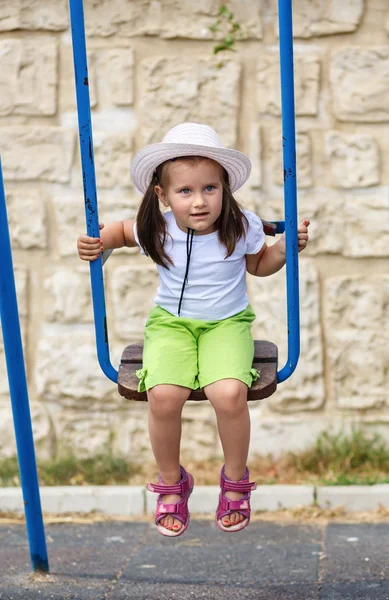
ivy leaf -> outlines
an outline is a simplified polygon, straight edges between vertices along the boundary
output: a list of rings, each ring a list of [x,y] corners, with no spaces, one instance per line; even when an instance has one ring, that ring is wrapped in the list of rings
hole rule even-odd
[[[221,43],[215,46],[212,53],[217,54],[220,52],[225,50],[229,50],[235,52],[236,52],[236,49],[231,46],[226,44],[225,42],[221,42]]]
[[[212,25],[207,28],[214,34],[221,32],[220,27],[222,25],[222,30],[225,36],[213,49],[213,53],[216,54],[225,50],[236,51],[234,46],[237,39],[242,39],[243,35],[241,25],[233,20],[235,16],[226,4],[222,4],[219,8],[218,16],[221,17]]]
[[[222,5],[221,5],[219,9],[219,13],[217,13],[221,16],[225,16],[229,17],[230,14],[232,14],[229,10],[227,6],[224,4]]]
[[[233,36],[231,35],[227,35],[224,39],[224,41],[225,45],[229,48],[231,48],[235,42],[235,40]]]

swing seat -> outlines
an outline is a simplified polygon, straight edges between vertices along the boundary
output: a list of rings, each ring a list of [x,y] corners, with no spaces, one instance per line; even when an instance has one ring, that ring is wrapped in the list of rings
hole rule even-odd
[[[277,387],[277,374],[278,350],[276,345],[267,341],[255,341],[255,348],[253,364],[253,368],[257,369],[260,373],[260,377],[254,382],[248,392],[248,400],[250,401],[263,399],[273,394]],[[122,355],[118,373],[118,390],[120,395],[130,400],[143,401],[147,401],[147,397],[146,392],[138,392],[138,388],[139,380],[136,375],[136,371],[142,368],[143,343],[130,344],[125,348]],[[206,400],[207,398],[203,390],[192,390],[188,400]]]

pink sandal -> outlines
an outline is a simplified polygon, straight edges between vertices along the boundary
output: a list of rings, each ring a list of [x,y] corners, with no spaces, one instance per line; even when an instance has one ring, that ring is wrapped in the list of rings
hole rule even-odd
[[[149,483],[146,488],[150,491],[160,494],[157,499],[157,503],[155,523],[160,534],[171,537],[176,537],[182,535],[186,530],[189,524],[190,516],[188,508],[188,499],[193,490],[194,484],[194,480],[191,474],[187,473],[184,468],[180,465],[181,479],[174,485],[165,485],[160,477],[158,477],[158,484]],[[164,527],[160,523],[161,519],[168,514],[180,521],[183,525],[179,531],[170,530]],[[181,494],[181,500],[176,503],[168,504],[164,504],[161,500],[162,495],[167,494]]]
[[[216,513],[216,524],[222,531],[229,532],[234,532],[242,530],[249,524],[251,508],[250,507],[250,499],[251,491],[256,489],[256,482],[249,482],[249,471],[247,466],[245,476],[237,482],[232,481],[226,478],[225,473],[225,466],[221,469],[219,504]],[[242,521],[232,526],[224,526],[221,519],[225,516],[229,516],[233,512],[238,512],[246,518]],[[231,500],[224,495],[226,491],[232,491],[246,493],[240,500]]]

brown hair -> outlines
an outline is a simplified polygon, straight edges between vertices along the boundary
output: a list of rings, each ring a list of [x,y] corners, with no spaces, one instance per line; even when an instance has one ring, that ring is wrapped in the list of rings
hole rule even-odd
[[[137,230],[140,245],[144,251],[155,263],[167,268],[174,264],[163,248],[167,237],[166,222],[160,209],[159,200],[154,188],[158,184],[163,188],[166,183],[167,167],[172,161],[168,160],[158,166],[142,200],[137,215]],[[244,224],[248,224],[247,219],[232,194],[229,183],[228,172],[218,163],[221,170],[221,180],[223,189],[222,208],[220,215],[215,223],[220,243],[226,247],[226,253],[225,258],[231,256],[235,249],[238,240],[246,235]],[[202,160],[211,160],[206,157],[196,156],[184,156],[173,160],[196,162]]]

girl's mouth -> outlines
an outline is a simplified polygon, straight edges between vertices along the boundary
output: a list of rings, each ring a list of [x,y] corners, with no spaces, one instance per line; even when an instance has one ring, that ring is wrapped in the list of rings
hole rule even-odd
[[[198,213],[190,215],[194,218],[200,218],[205,217],[209,214],[205,212],[201,213]]]

